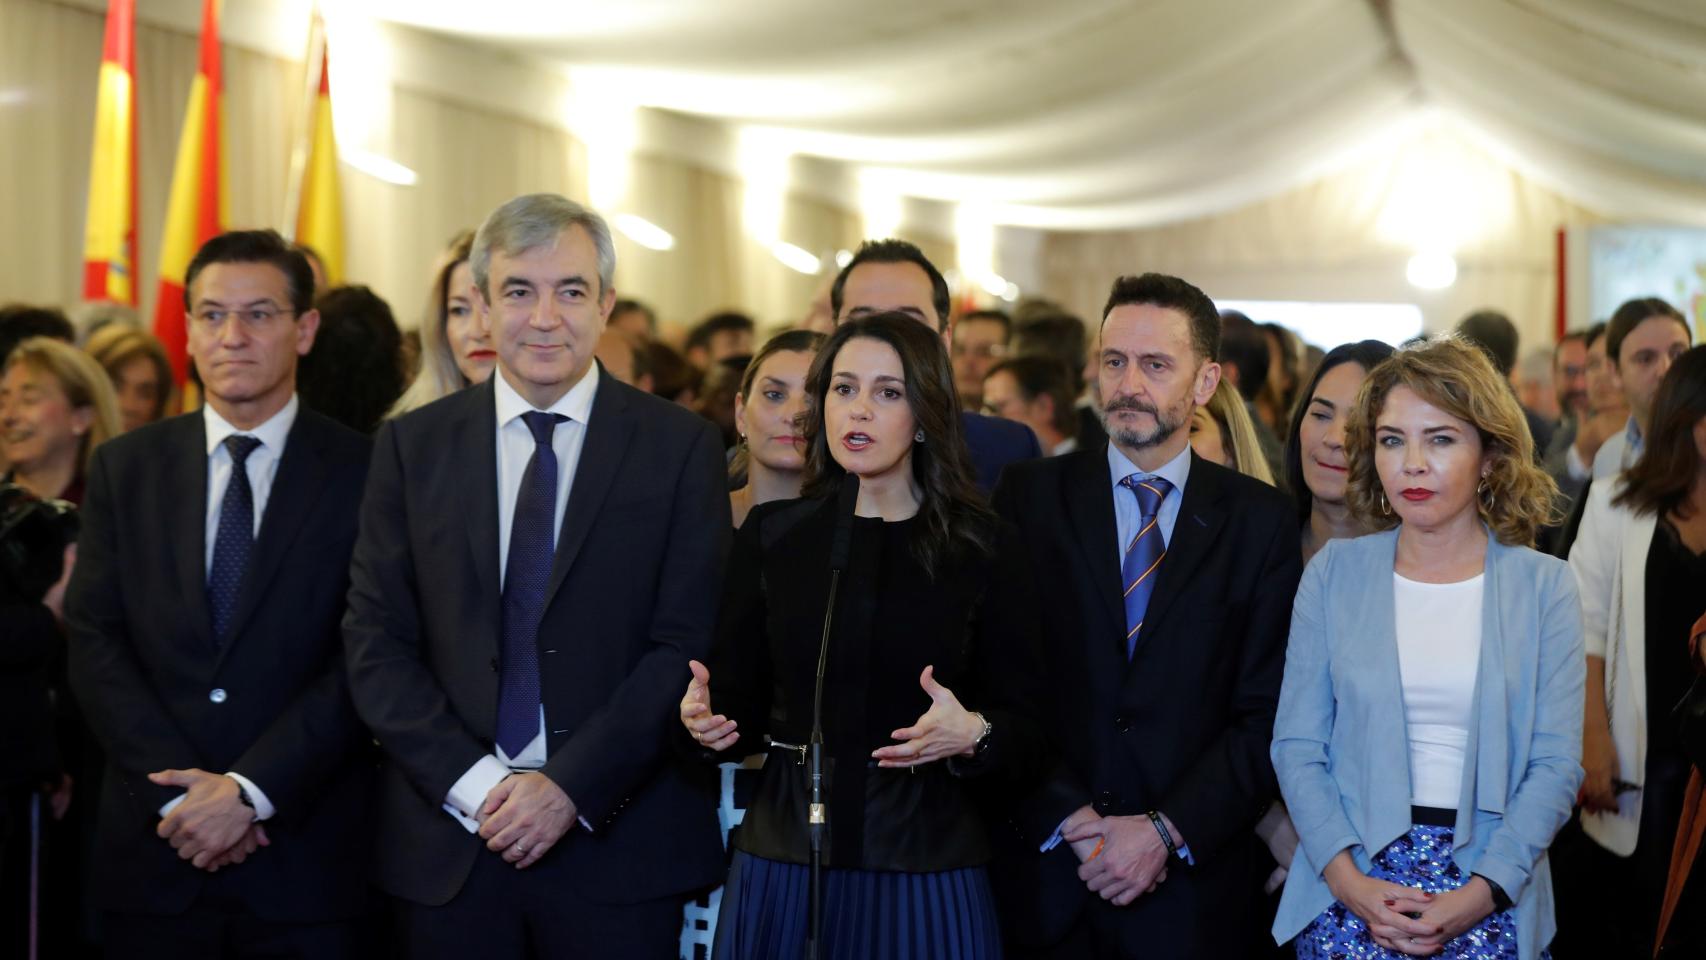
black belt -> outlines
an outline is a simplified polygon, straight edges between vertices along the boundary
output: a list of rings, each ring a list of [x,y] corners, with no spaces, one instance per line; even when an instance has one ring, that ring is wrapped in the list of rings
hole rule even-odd
[[[1411,810],[1411,824],[1450,828],[1455,827],[1458,812],[1452,809],[1412,805]]]

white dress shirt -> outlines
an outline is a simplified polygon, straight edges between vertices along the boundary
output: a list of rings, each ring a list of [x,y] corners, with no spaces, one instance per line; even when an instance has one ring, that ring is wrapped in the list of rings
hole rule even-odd
[[[202,406],[207,457],[208,478],[204,541],[204,577],[210,573],[223,500],[231,479],[234,463],[224,441],[233,434],[250,435],[261,442],[248,456],[244,465],[252,493],[253,536],[258,539],[265,510],[286,442],[300,407],[298,396],[293,393],[286,405],[269,419],[252,430],[240,430],[217,413],[210,403]],[[254,807],[256,820],[266,820],[273,816],[276,809],[259,786],[235,770],[226,773],[243,787]],[[170,813],[184,799],[182,794],[160,808],[162,818]]]
[[[498,558],[500,589],[507,572],[507,557],[516,503],[523,474],[537,444],[522,415],[535,409],[498,372],[494,373],[496,421],[496,475],[498,498]],[[547,758],[544,706],[541,702],[538,733],[516,756],[510,757],[501,746],[494,746],[494,753],[483,757],[459,778],[447,795],[444,808],[473,833],[478,827],[476,816],[490,790],[515,770],[533,770],[543,766]],[[552,445],[558,464],[557,489],[554,505],[552,533],[553,550],[560,533],[600,376],[595,363],[581,379],[546,411],[568,418],[553,430]]]
[[[1114,443],[1109,442],[1107,447],[1112,492],[1118,529],[1116,563],[1123,563],[1126,551],[1142,527],[1139,504],[1133,491],[1122,485],[1124,478],[1135,473],[1147,477],[1159,477],[1168,481],[1173,488],[1161,502],[1157,516],[1157,523],[1166,544],[1171,544],[1191,466],[1192,448],[1187,443],[1178,455],[1153,472],[1140,469],[1127,458]]]

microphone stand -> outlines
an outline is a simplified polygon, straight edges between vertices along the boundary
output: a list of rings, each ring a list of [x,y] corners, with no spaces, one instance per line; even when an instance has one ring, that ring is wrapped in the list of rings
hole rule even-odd
[[[856,511],[859,477],[849,472],[843,479],[838,499],[837,524],[830,552],[831,578],[815,678],[812,725],[807,751],[809,787],[808,826],[810,843],[807,960],[819,960],[822,940],[822,850],[827,821],[827,808],[823,788],[824,746],[822,724],[823,687],[840,577],[847,564],[853,515]]]

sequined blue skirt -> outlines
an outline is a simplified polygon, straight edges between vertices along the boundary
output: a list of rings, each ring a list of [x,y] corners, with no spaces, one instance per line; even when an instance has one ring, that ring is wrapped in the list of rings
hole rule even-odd
[[[832,869],[824,870],[823,957],[827,960],[852,960],[856,958],[906,958],[910,960],[999,960],[1002,954],[993,897],[985,870],[981,866],[930,873],[904,873]],[[718,960],[790,960],[803,956],[808,932],[809,868],[803,865],[773,861],[736,851],[724,891],[713,955]]]
[[[1374,856],[1370,876],[1435,894],[1460,888],[1471,876],[1452,861],[1453,829],[1444,826],[1414,825],[1410,831]],[[1376,945],[1360,918],[1336,901],[1297,936],[1295,941],[1298,960],[1398,960],[1405,956]],[[1510,911],[1495,911],[1474,927],[1444,945],[1442,952],[1434,956],[1453,960],[1516,960],[1518,955],[1516,923]],[[1542,951],[1540,960],[1547,960],[1549,955]]]

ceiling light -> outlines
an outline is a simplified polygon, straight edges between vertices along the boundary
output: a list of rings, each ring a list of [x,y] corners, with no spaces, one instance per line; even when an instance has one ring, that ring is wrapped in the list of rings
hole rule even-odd
[[[657,251],[667,251],[674,248],[676,241],[672,234],[648,220],[630,213],[618,213],[612,217],[612,222],[617,229],[640,246]]]
[[[402,186],[413,186],[418,182],[418,176],[415,171],[393,160],[366,151],[350,149],[341,151],[341,158],[343,162],[358,170],[384,182]]]
[[[1436,290],[1450,287],[1455,281],[1457,274],[1457,264],[1451,255],[1440,252],[1423,252],[1415,255],[1407,262],[1406,275],[1411,284],[1421,289]]]
[[[770,250],[774,257],[787,267],[803,274],[814,275],[821,270],[821,262],[819,258],[801,247],[785,241],[777,241],[770,246]]]

